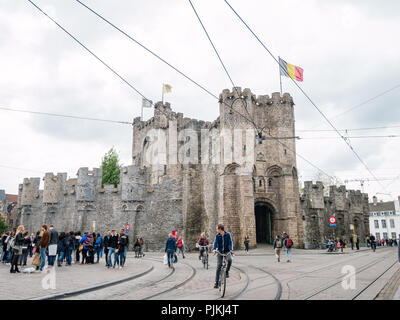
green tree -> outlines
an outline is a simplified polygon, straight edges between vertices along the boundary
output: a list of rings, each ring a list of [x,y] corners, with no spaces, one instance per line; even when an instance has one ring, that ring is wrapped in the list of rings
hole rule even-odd
[[[117,187],[120,181],[120,170],[121,166],[119,163],[119,157],[116,151],[113,146],[107,153],[106,153],[102,159],[102,166],[101,164],[102,172],[102,187],[104,187],[104,184],[112,184],[116,187]]]
[[[5,230],[13,228],[11,227],[13,226],[6,224],[6,222],[2,216],[0,214],[0,237],[5,231]]]

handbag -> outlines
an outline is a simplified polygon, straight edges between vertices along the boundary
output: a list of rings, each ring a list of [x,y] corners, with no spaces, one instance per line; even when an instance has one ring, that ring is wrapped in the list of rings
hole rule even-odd
[[[36,250],[36,246],[35,246],[32,251],[33,254],[35,254]]]
[[[166,253],[163,258],[163,264],[166,265],[168,264],[168,258]]]
[[[36,252],[34,257],[32,261],[32,265],[35,266],[41,266],[42,261],[41,260],[41,255],[37,252]]]

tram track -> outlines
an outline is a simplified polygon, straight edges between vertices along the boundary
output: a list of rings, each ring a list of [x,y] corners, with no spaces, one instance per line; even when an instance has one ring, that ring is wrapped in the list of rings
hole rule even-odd
[[[342,275],[336,279],[341,279],[329,285],[324,287],[310,295],[307,296],[302,299],[304,300],[308,300],[332,288],[337,285],[342,283],[343,279],[343,275]],[[387,258],[391,258],[389,257],[384,257],[382,260],[382,256],[378,258],[363,265],[356,271],[355,275],[360,274],[364,271],[376,266],[375,263],[384,262]],[[394,263],[377,278],[371,283],[368,287],[377,280],[395,264],[396,263]],[[355,299],[359,294],[352,298],[354,298]],[[364,292],[367,288],[366,288],[362,291]]]

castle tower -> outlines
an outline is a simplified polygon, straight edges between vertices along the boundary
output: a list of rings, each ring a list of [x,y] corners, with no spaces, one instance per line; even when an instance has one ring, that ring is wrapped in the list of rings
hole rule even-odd
[[[253,159],[247,158],[239,164],[233,158],[231,163],[223,162],[221,170],[222,174],[220,187],[221,203],[219,214],[219,220],[227,225],[234,235],[237,246],[243,247],[243,240],[246,234],[250,236],[250,244],[272,243],[274,236],[286,231],[294,241],[296,246],[303,246],[303,234],[300,210],[297,169],[295,150],[294,105],[292,97],[287,93],[282,96],[278,93],[273,93],[271,98],[267,95],[257,97],[249,90],[236,87],[232,91],[225,89],[220,96],[220,122],[222,132],[232,131],[232,149],[237,156],[246,152],[253,153]],[[263,140],[257,141],[256,136],[261,131]],[[243,133],[240,140],[240,133],[234,133],[241,130]],[[223,155],[225,150],[220,151]],[[239,140],[234,138],[239,136]]]

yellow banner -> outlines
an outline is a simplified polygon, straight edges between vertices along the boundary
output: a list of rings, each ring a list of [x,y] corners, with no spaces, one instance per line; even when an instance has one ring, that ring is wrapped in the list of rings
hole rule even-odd
[[[168,84],[163,84],[163,92],[166,93],[171,92],[172,86]]]

